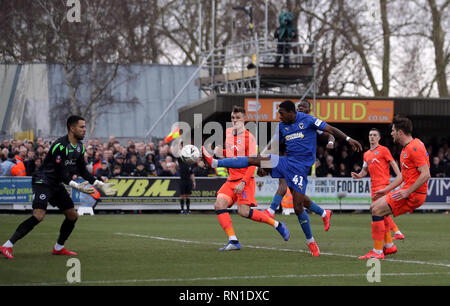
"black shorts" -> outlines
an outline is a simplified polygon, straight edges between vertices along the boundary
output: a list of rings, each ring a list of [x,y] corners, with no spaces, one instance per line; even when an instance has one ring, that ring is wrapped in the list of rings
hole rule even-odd
[[[189,196],[192,192],[192,186],[193,188],[192,180],[188,179],[190,180],[180,180],[180,195],[185,195],[189,194]]]
[[[74,208],[74,204],[70,196],[65,187],[61,184],[57,186],[51,186],[43,184],[32,184],[33,197],[32,204],[32,209],[42,209],[46,210],[49,202],[53,207],[58,207],[61,211],[65,211],[67,209]]]

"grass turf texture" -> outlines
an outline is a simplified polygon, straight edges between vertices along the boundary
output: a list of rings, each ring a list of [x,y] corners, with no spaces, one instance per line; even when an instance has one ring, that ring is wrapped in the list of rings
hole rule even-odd
[[[304,236],[295,216],[277,216],[278,220],[286,222],[291,232],[291,239],[286,243],[274,228],[232,214],[233,225],[242,246],[241,251],[219,252],[218,248],[226,244],[226,236],[220,227],[214,214],[175,215],[171,214],[113,215],[80,216],[73,234],[65,244],[68,249],[78,252],[81,265],[81,285],[111,285],[216,286],[244,286],[363,285],[450,285],[450,215],[414,213],[393,219],[407,238],[402,241],[397,241],[398,253],[387,257],[381,263],[381,283],[367,283],[366,274],[371,267],[366,266],[367,261],[356,258],[372,249],[370,218],[369,214],[333,214],[330,232],[324,232],[322,220],[317,215],[310,215],[313,233],[322,253],[320,257],[314,259],[308,252]],[[66,285],[67,264],[68,256],[51,256],[51,250],[58,236],[63,215],[47,215],[44,221],[14,247],[15,260],[0,259],[0,285]],[[26,215],[0,215],[0,242],[7,240]]]

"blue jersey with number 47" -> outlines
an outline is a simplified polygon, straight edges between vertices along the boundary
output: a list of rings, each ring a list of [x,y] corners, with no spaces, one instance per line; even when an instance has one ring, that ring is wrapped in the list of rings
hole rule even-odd
[[[319,130],[323,131],[327,124],[321,120],[298,111],[295,120],[293,124],[287,124],[280,122],[278,126],[279,131],[278,132],[279,142],[284,141],[286,145],[286,154],[288,162],[294,164],[299,164],[308,166],[312,166],[315,162],[316,150],[317,135],[316,131]]]

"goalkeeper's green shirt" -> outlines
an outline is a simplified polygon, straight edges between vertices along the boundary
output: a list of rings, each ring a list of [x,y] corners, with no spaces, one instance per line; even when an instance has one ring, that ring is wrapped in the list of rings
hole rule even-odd
[[[68,184],[73,179],[73,175],[81,176],[91,184],[95,182],[95,177],[87,170],[84,158],[85,149],[83,144],[80,140],[76,146],[72,145],[69,140],[68,135],[60,138],[55,141],[50,148],[42,164],[35,173],[32,178],[32,183],[41,183],[54,186],[63,183]]]

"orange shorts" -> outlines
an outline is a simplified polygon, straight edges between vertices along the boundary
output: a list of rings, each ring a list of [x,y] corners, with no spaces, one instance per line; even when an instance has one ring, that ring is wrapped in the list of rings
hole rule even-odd
[[[404,199],[398,200],[393,199],[392,196],[397,190],[392,191],[386,195],[386,200],[388,204],[391,208],[394,217],[410,212],[410,213],[414,210],[422,205],[425,201],[427,195],[422,193],[414,193],[410,194],[408,198]]]
[[[371,188],[371,191],[372,201],[374,201],[374,198],[375,192],[380,190],[386,187],[387,186],[389,185],[387,184],[383,185],[379,185]]]
[[[234,188],[242,181],[240,180],[232,181],[228,181],[224,184],[222,186],[217,193],[218,196],[221,195],[228,199],[229,207],[231,207],[236,201],[238,205],[245,204],[256,208],[257,204],[255,197],[255,181],[252,177],[248,182],[240,194],[234,194]]]

